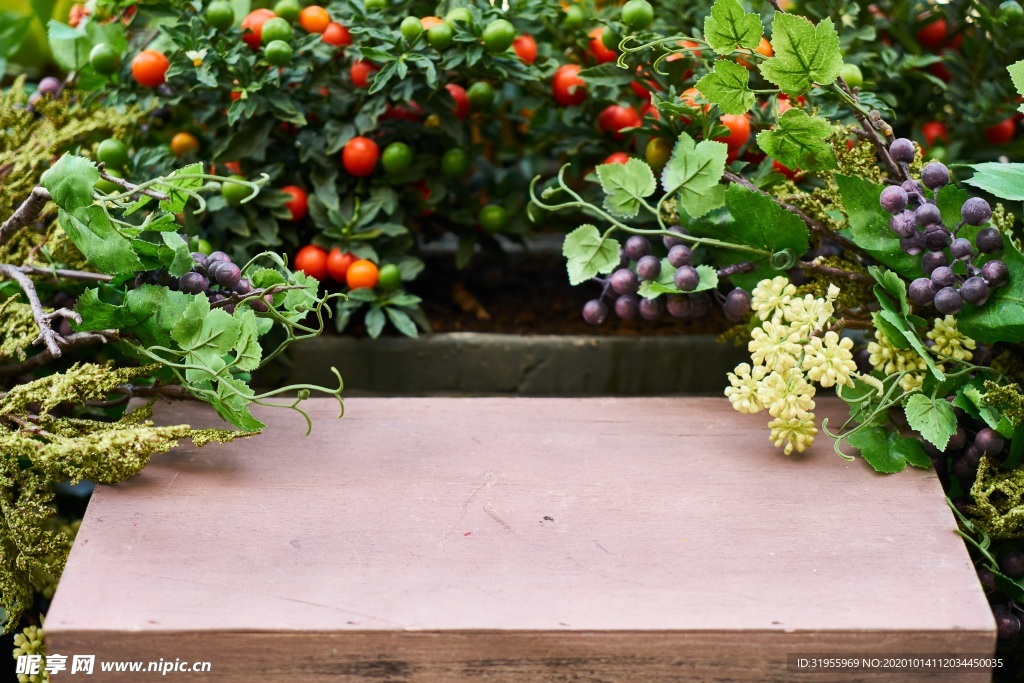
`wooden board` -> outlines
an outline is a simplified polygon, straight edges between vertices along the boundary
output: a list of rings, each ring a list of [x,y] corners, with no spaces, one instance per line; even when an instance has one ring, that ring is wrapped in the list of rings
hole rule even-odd
[[[910,470],[895,476],[876,476],[862,461],[845,462],[825,439],[802,456],[786,457],[769,444],[765,417],[737,415],[725,399],[364,399],[349,400],[344,420],[336,421],[336,403],[313,401],[314,432],[304,438],[305,421],[290,411],[260,411],[269,428],[257,439],[198,449],[188,445],[158,459],[133,481],[96,490],[46,621],[50,652],[96,654],[99,660],[209,660],[214,675],[173,673],[175,681],[517,681],[734,681],[921,680],[921,674],[802,674],[787,669],[787,654],[993,653],[995,625],[937,480],[931,471]],[[178,404],[158,410],[160,423],[217,424],[201,406]],[[988,680],[977,669],[927,680]],[[149,680],[144,676],[97,674],[93,680]],[[840,406],[824,400],[818,415],[840,415]]]

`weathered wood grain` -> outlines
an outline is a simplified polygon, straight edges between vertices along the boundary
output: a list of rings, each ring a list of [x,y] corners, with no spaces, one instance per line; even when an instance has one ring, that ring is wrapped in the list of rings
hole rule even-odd
[[[885,478],[837,457],[825,440],[802,456],[786,458],[770,446],[763,416],[740,416],[722,399],[352,399],[343,420],[335,422],[336,403],[313,402],[314,433],[303,438],[305,422],[289,411],[262,411],[269,430],[256,439],[200,449],[187,445],[159,459],[129,483],[97,489],[45,623],[51,653],[95,653],[100,659],[211,660],[218,681],[281,680],[326,681],[730,681],[921,680],[921,674],[805,676],[786,670],[786,653],[992,653],[994,623],[934,474],[916,469]],[[199,406],[177,405],[159,410],[159,421],[216,424]],[[960,673],[936,680],[987,680],[987,673]],[[175,681],[210,680],[211,674],[175,674]],[[838,414],[838,406],[825,402],[823,414]],[[95,680],[131,679],[96,673]]]

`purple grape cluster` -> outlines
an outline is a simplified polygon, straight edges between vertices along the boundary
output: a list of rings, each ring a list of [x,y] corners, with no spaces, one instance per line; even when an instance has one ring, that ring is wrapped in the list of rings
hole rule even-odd
[[[255,291],[249,280],[241,277],[241,270],[225,252],[215,251],[208,255],[198,252],[191,254],[194,265],[191,271],[179,277],[172,277],[165,268],[141,274],[135,284],[147,283],[163,285],[173,290],[195,295],[205,294],[211,304],[226,300],[234,294],[242,296]],[[256,311],[266,313],[268,304],[272,299],[272,295],[264,295],[264,301],[252,299],[245,302]],[[229,313],[234,313],[236,303],[229,303],[221,308]]]
[[[666,236],[662,240],[667,256],[664,262],[652,253],[652,244],[646,237],[633,235],[629,238],[620,252],[620,263],[607,279],[602,281],[604,288],[601,297],[586,302],[583,309],[583,317],[589,324],[598,325],[605,323],[612,309],[620,319],[629,320],[639,317],[649,321],[659,320],[665,313],[679,319],[703,316],[709,312],[714,301],[707,292],[690,293],[698,287],[701,276],[693,264],[693,253],[682,239]],[[640,283],[656,281],[661,275],[666,261],[674,269],[673,280],[676,287],[684,293],[667,295],[652,299],[639,296]],[[726,317],[735,323],[743,320],[750,310],[750,295],[738,287],[723,297],[716,292],[721,301]],[[689,234],[680,226],[674,226],[668,230],[682,235]]]
[[[1005,239],[995,227],[985,227],[977,232],[973,242],[958,235],[963,225],[982,226],[992,217],[991,207],[984,199],[975,197],[966,201],[961,210],[961,221],[952,229],[944,225],[938,207],[927,195],[925,188],[935,193],[950,182],[949,169],[941,163],[932,161],[921,170],[921,182],[908,180],[899,185],[888,186],[882,191],[879,202],[883,209],[892,215],[889,228],[900,238],[900,246],[908,255],[921,257],[920,264],[925,277],[917,278],[909,285],[908,294],[911,301],[918,306],[932,305],[942,315],[957,314],[966,303],[976,306],[984,305],[993,290],[1006,284],[1009,276],[1007,267],[1002,260],[989,260],[978,266],[980,258],[1002,251]],[[913,143],[903,137],[891,143],[890,153],[894,160],[903,162],[908,155],[913,159]],[[957,269],[958,263],[963,265],[962,275]]]

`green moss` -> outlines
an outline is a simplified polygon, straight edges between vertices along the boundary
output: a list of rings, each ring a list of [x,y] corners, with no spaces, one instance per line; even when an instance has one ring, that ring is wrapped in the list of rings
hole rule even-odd
[[[53,488],[57,482],[86,480],[108,484],[124,481],[138,473],[154,455],[172,450],[182,438],[191,438],[198,446],[214,441],[222,443],[249,433],[214,429],[192,430],[188,425],[156,426],[151,422],[152,403],[135,409],[114,422],[60,414],[68,408],[80,408],[88,401],[105,399],[120,385],[152,374],[156,367],[118,368],[94,364],[76,364],[63,373],[58,373],[18,386],[0,397],[0,584],[0,598],[8,615],[7,630],[14,628],[24,610],[32,604],[34,591],[50,594],[63,568],[73,537],[70,527],[56,518]]]
[[[1011,540],[1024,538],[1024,468],[1017,468],[1004,472],[990,462],[988,458],[982,458],[976,479],[971,489],[971,495],[975,503],[970,510],[972,518],[977,527],[996,540]]]

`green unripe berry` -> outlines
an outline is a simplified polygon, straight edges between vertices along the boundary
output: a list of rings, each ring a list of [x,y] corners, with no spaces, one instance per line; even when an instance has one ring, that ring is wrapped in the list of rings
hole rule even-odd
[[[400,23],[400,31],[405,39],[410,43],[416,40],[422,33],[423,29],[421,21],[416,17],[408,16]]]

